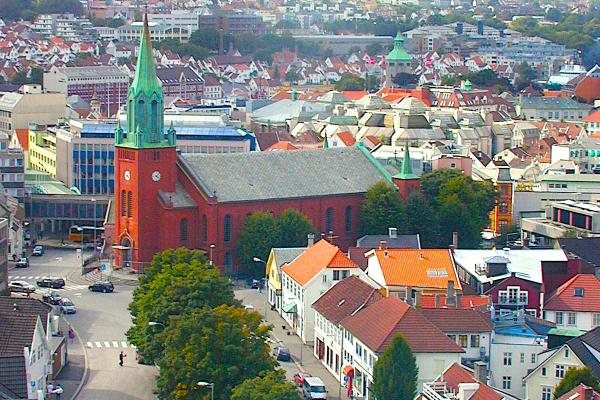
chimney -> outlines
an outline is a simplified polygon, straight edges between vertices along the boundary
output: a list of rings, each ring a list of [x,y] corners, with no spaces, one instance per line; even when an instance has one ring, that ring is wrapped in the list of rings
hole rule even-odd
[[[382,241],[384,240],[380,241],[379,246],[379,250],[386,250],[387,248],[387,241]]]
[[[455,247],[455,246],[451,244],[449,247],[449,249],[452,255],[454,255]]]
[[[452,245],[456,250],[458,247],[458,232],[454,231],[453,233],[452,231]]]
[[[398,237],[397,232],[397,228],[393,227],[389,227],[389,238],[392,239],[396,239]]]
[[[591,387],[585,386],[584,389],[584,393],[583,400],[594,400],[594,389]]]
[[[479,383],[470,382],[468,383],[459,383],[458,386],[458,394],[457,398],[461,400],[468,400],[472,398],[478,390],[479,388]]]
[[[410,305],[414,304],[413,303],[413,291],[412,287],[407,287],[406,292],[405,298],[405,302]]]
[[[420,291],[415,291],[414,304],[414,305],[416,308],[420,308],[421,306],[421,300],[422,292]]]
[[[462,304],[461,302],[462,300],[462,294],[456,294],[455,299],[456,297],[456,308],[461,308]]]
[[[435,307],[436,309],[441,307],[441,294],[435,294],[434,297],[435,303]]]
[[[481,361],[477,361],[475,362],[474,363],[474,370],[473,377],[478,381],[482,383],[487,384],[487,375],[488,375],[486,362]]]
[[[315,235],[313,233],[309,233],[307,236],[307,247],[310,247],[314,245]]]
[[[483,35],[484,33],[484,25],[483,21],[478,21],[477,26],[477,31],[478,35]]]
[[[454,305],[455,303],[455,294],[454,281],[450,280],[447,283],[447,288],[446,305]]]

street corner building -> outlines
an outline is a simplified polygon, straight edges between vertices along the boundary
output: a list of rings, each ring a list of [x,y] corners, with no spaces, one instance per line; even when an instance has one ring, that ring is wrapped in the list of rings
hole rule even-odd
[[[418,176],[412,174],[409,163],[395,176],[378,163],[364,146],[283,152],[252,152],[244,154],[181,154],[176,151],[176,133],[173,127],[164,129],[163,90],[156,73],[147,23],[144,23],[135,77],[128,93],[126,126],[117,128],[115,135],[115,198],[108,215],[106,232],[112,242],[116,267],[131,267],[133,271],[142,272],[156,253],[169,248],[183,247],[208,250],[212,248],[213,261],[226,272],[234,272],[236,264],[236,243],[241,228],[247,215],[258,210],[279,213],[292,207],[307,215],[318,232],[334,236],[336,245],[344,249],[354,244],[359,236],[359,214],[362,200],[370,187],[382,179],[397,187],[400,197],[419,188]]]

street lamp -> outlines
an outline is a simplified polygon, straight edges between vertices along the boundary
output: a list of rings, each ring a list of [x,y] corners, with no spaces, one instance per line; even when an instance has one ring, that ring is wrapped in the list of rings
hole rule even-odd
[[[97,226],[97,222],[96,217],[97,219],[96,212],[96,200],[95,198],[91,198],[91,202],[93,203],[94,207],[93,206],[94,222],[94,241],[93,239],[94,245],[94,253],[96,256],[97,252],[97,243],[96,234]]]
[[[211,400],[214,400],[214,383],[204,382],[205,381],[200,381],[196,384],[200,387],[210,387],[211,389]]]
[[[212,268],[213,264],[213,249],[216,247],[215,244],[211,244],[210,247],[210,259],[209,264]]]

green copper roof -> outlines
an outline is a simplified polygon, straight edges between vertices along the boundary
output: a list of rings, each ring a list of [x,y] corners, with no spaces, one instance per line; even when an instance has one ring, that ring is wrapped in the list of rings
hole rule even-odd
[[[152,47],[148,24],[147,16],[145,13],[144,18],[144,23],[136,67],[135,76],[130,90],[136,93],[143,92],[149,96],[154,92],[162,96],[162,88],[159,79],[157,78],[152,51]]]
[[[407,53],[403,46],[404,38],[402,37],[399,31],[394,40],[394,48],[386,57],[386,61],[399,61],[406,62],[412,60],[411,56]]]
[[[323,143],[322,148],[325,148],[323,149],[329,148],[328,140],[327,135],[326,133],[324,139]]]
[[[419,177],[413,173],[410,163],[411,160],[410,157],[408,142],[405,145],[404,156],[401,169],[399,173],[393,176],[394,179],[408,180],[415,179],[419,179]]]
[[[391,175],[371,153],[365,146],[363,142],[357,141],[354,146],[358,148],[369,161],[377,170],[388,183],[394,185]]]

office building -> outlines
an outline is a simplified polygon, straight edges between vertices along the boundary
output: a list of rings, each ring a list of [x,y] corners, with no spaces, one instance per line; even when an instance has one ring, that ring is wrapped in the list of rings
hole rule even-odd
[[[198,25],[199,29],[212,29],[221,30],[225,33],[235,34],[252,33],[258,35],[263,34],[267,32],[267,27],[261,17],[256,15],[237,13],[232,13],[230,14],[204,15],[198,15]]]

